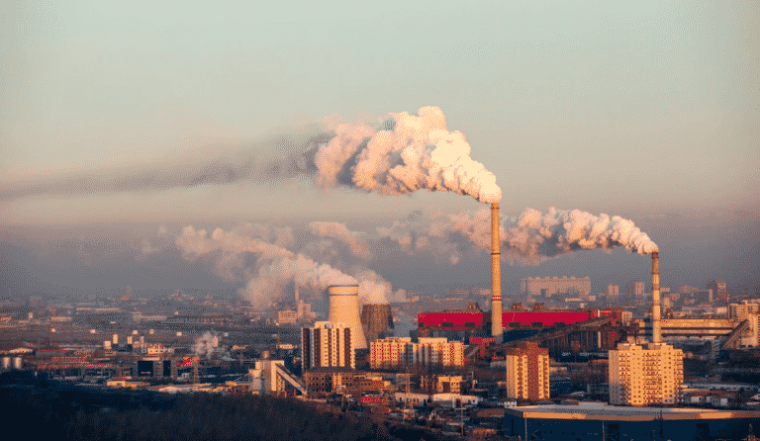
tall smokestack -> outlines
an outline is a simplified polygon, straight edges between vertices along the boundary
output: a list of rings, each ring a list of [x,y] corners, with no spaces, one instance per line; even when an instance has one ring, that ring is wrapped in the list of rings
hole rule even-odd
[[[652,253],[652,291],[653,297],[652,318],[653,340],[654,343],[661,343],[661,332],[660,313],[661,315],[660,302],[659,275],[659,253],[656,251]]]
[[[503,334],[502,319],[501,277],[500,258],[499,211],[499,203],[491,203],[491,225],[492,241],[491,246],[492,264],[492,315],[491,319],[492,329],[492,335],[496,340],[497,343],[501,343]]]

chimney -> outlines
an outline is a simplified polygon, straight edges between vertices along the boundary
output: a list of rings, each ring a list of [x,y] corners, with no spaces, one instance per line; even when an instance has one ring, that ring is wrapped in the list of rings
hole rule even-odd
[[[656,251],[652,253],[652,293],[653,297],[652,318],[652,328],[653,336],[652,341],[655,343],[661,343],[661,329],[660,316],[661,312],[660,303],[659,274],[659,253]]]
[[[491,249],[492,261],[492,310],[491,325],[492,337],[496,338],[496,343],[501,343],[503,335],[502,318],[501,278],[500,257],[499,211],[499,207],[498,203],[491,203],[491,219],[492,241]]]

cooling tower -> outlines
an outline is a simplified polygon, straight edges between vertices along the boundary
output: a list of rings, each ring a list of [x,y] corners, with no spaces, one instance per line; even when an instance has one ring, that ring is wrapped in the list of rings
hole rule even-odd
[[[346,326],[351,329],[351,338],[353,342],[354,349],[366,349],[367,345],[360,319],[358,296],[358,285],[337,285],[328,287],[329,299],[329,306],[328,321],[332,323],[342,323]]]
[[[494,202],[491,206],[491,224],[492,242],[491,249],[492,261],[491,265],[492,275],[492,318],[491,316],[492,335],[496,340],[497,343],[501,343],[503,334],[502,321],[501,275],[500,262],[500,246],[499,223],[499,204]]]
[[[652,291],[653,297],[652,318],[653,342],[657,343],[661,342],[661,328],[660,317],[661,313],[660,302],[659,277],[659,253],[655,251],[652,254]]]
[[[394,326],[390,304],[367,304],[363,306],[361,314],[361,321],[364,333],[368,343],[383,338],[393,336],[393,332]]]

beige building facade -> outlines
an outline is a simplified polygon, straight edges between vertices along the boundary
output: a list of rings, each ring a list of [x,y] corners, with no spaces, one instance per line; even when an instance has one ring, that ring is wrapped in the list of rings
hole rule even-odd
[[[507,398],[513,399],[539,401],[550,399],[550,365],[548,349],[538,347],[537,343],[520,343],[515,347],[507,349],[505,353]]]
[[[615,405],[635,406],[674,405],[681,401],[681,389],[683,382],[683,352],[665,343],[646,343],[642,345],[626,343],[620,343],[615,350],[609,350],[609,368],[610,404]]]
[[[333,323],[323,321],[315,323],[314,328],[302,328],[302,365],[304,370],[328,367],[336,367],[355,368],[355,354],[351,334],[352,330],[348,327],[341,323]]]
[[[413,343],[410,338],[403,338],[391,337],[370,342],[370,365],[372,369],[391,369],[406,366],[444,366],[459,367],[464,366],[464,343],[457,341],[448,342],[447,338],[419,338],[418,343]]]

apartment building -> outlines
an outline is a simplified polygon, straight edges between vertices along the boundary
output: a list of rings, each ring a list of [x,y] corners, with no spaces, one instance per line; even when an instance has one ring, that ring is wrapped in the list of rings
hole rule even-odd
[[[342,367],[355,368],[355,354],[351,336],[351,329],[343,324],[323,321],[317,321],[312,328],[302,328],[302,365],[304,370],[326,367]]]
[[[410,338],[403,338],[391,337],[370,342],[370,365],[372,369],[391,369],[409,366],[464,366],[464,344],[458,341],[448,342],[447,338],[419,338],[417,343],[413,343]]]
[[[548,348],[539,348],[537,343],[527,342],[520,342],[514,347],[507,349],[505,353],[506,359],[506,372],[507,398],[522,400],[545,400],[550,398],[550,389],[549,370],[550,366]]]
[[[615,350],[609,350],[610,404],[632,406],[675,405],[681,401],[681,387],[683,383],[683,352],[665,343],[646,343],[642,345],[626,343],[620,343]]]

